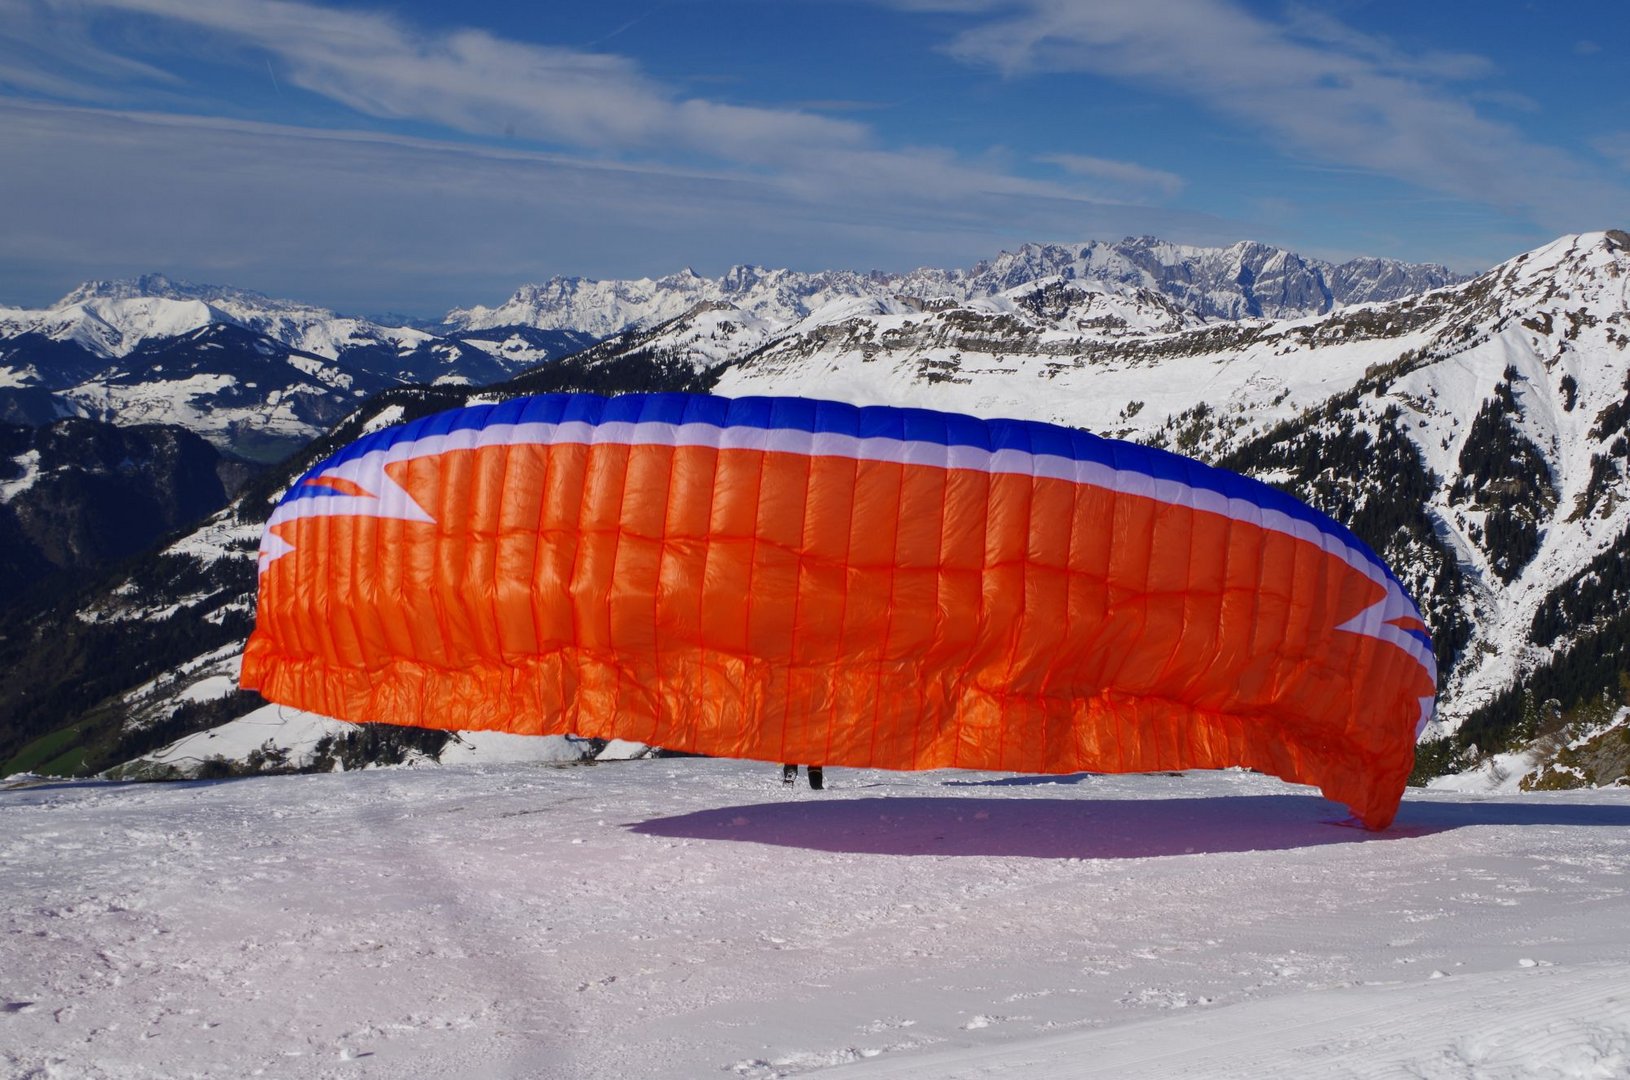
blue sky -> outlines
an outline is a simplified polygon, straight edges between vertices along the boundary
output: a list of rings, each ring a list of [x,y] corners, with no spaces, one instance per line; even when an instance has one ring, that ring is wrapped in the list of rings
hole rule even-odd
[[[1330,259],[1374,253],[1477,270],[1566,232],[1630,225],[1630,4],[1592,0],[1560,4],[1439,2],[1240,3],[1221,0],[680,0],[665,2],[393,4],[256,0],[0,0],[0,208],[0,303],[45,304],[81,280],[157,270],[186,279],[229,283],[354,311],[438,314],[453,305],[499,301],[518,284],[562,273],[604,278],[660,275],[687,265],[713,275],[740,261],[805,269],[966,265],[1028,240],[1076,241],[1147,233],[1199,245],[1255,238]]]

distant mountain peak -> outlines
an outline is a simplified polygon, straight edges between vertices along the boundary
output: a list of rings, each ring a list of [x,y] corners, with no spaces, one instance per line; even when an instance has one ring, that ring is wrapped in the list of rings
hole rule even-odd
[[[664,277],[606,281],[555,277],[540,285],[522,286],[504,305],[455,309],[445,321],[457,329],[486,329],[507,325],[582,330],[603,338],[630,329],[648,329],[677,317],[701,302],[725,299],[757,318],[788,326],[838,300],[949,299],[960,302],[993,297],[1020,286],[1052,278],[1110,283],[1158,292],[1192,316],[1202,319],[1281,318],[1321,314],[1339,306],[1399,298],[1466,279],[1442,266],[1411,264],[1389,259],[1358,259],[1337,265],[1253,240],[1216,248],[1181,245],[1148,235],[1115,241],[1027,242],[963,269],[923,268],[906,273],[831,270],[808,272],[738,263],[716,279],[703,277],[690,267]]]
[[[160,272],[151,272],[130,278],[105,279],[85,281],[51,306],[55,310],[97,300],[159,299],[208,301],[225,298],[271,304],[279,303],[262,294],[248,290],[176,280]]]

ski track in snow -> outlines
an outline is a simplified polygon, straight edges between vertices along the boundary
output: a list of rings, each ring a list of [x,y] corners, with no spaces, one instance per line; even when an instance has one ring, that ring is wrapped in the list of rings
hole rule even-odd
[[[833,1076],[893,1080],[959,1077],[1626,1077],[1630,1067],[1630,791],[1513,796],[1411,791],[1394,829],[1380,835],[1334,826],[1345,812],[1308,790],[1245,772],[1109,777],[829,770],[827,792],[782,786],[776,765],[670,758],[580,767],[503,764],[158,785],[52,781],[0,790],[0,1075],[11,1077],[717,1077],[765,1080],[830,1069]]]

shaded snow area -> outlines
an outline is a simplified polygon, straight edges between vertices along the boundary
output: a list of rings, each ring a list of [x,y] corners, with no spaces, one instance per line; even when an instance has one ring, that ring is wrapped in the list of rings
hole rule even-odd
[[[50,781],[0,789],[0,1074],[10,1077],[352,1077],[771,1078],[827,1070],[833,1078],[1294,1077],[1625,1077],[1630,1061],[1630,792],[1608,790],[1515,796],[1411,791],[1395,828],[1378,835],[1335,824],[1345,812],[1306,790],[1246,772],[1112,777],[829,771],[826,792],[781,785],[777,766],[691,758],[566,767],[510,764],[151,785]]]

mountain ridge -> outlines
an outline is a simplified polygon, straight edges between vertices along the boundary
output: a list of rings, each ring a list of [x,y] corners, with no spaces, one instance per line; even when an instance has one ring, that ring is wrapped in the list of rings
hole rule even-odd
[[[1397,298],[1466,280],[1443,266],[1370,257],[1334,264],[1248,240],[1221,249],[1173,244],[1148,236],[1114,242],[1094,241],[1077,244],[1028,243],[965,269],[921,268],[904,274],[827,270],[808,273],[740,264],[713,280],[688,269],[659,278],[601,280],[560,276],[519,288],[503,305],[452,309],[444,320],[449,327],[476,328],[509,325],[591,328],[601,336],[662,322],[703,301],[725,301],[757,317],[789,323],[807,317],[822,306],[841,300],[948,299],[965,302],[1052,277],[1109,282],[1160,291],[1197,316],[1208,319],[1276,318],[1323,313],[1345,304]]]
[[[1105,336],[1118,326],[1123,335],[1187,328],[1195,323],[1327,310],[1355,296],[1406,294],[1453,279],[1444,267],[1358,259],[1338,267],[1253,241],[1220,248],[1184,246],[1147,237],[1072,245],[1027,244],[966,269],[921,269],[902,275],[832,270],[811,273],[740,265],[714,280],[687,269],[664,278],[601,282],[566,277],[518,289],[505,306],[452,311],[440,327],[388,325],[233,286],[190,283],[160,273],[84,282],[46,309],[0,308],[0,420],[39,424],[63,416],[178,424],[206,436],[225,452],[269,461],[316,436],[361,398],[402,382],[493,383],[627,330],[647,328],[700,310],[714,312],[711,324],[697,329],[697,345],[720,357],[762,347],[811,321],[830,324],[865,306],[889,312],[946,304],[1012,306],[1014,289],[1059,284],[1042,303],[1082,304],[1070,296],[1095,294]]]
[[[439,334],[408,327],[387,327],[297,302],[230,287],[175,282],[162,275],[86,283],[46,310],[0,309],[0,422],[45,423],[64,416],[180,425],[205,436],[226,452],[273,461],[316,437],[368,395],[398,384],[421,382],[487,383],[505,379],[533,364],[579,350],[593,340],[581,333],[520,328]]]

